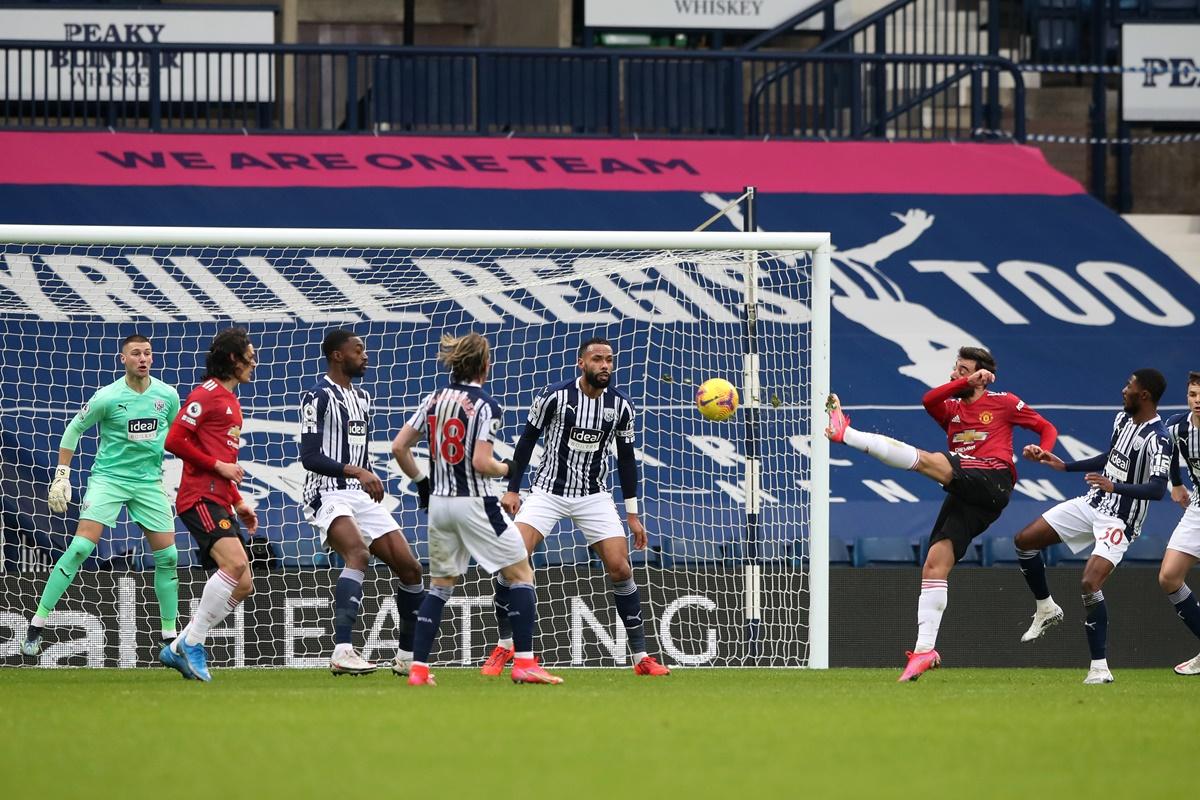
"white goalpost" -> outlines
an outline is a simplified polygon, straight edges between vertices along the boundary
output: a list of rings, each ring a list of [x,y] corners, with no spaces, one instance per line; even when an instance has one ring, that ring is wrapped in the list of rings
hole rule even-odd
[[[135,331],[152,339],[153,375],[185,396],[203,377],[205,351],[215,332],[234,325],[246,327],[261,357],[253,382],[240,388],[242,493],[257,505],[261,537],[251,545],[257,592],[209,636],[212,666],[324,666],[332,649],[332,590],[338,558],[321,550],[302,513],[298,410],[300,395],[325,372],[319,345],[328,328],[347,327],[364,337],[372,363],[360,383],[373,397],[370,444],[374,470],[385,482],[385,504],[420,557],[427,553],[426,518],[416,510],[415,491],[390,457],[390,441],[422,396],[447,378],[434,356],[441,332],[479,331],[490,340],[495,364],[486,387],[505,410],[497,455],[510,456],[532,401],[547,385],[574,376],[577,345],[593,335],[611,340],[617,358],[614,380],[635,403],[643,518],[652,546],[632,557],[646,612],[650,649],[670,665],[829,667],[829,463],[824,404],[830,388],[830,235],[818,233],[284,229],[0,225],[0,666],[150,666],[158,627],[152,560],[140,531],[123,517],[80,571],[48,622],[49,648],[35,661],[21,657],[17,648],[51,566],[72,537],[96,442],[94,429],[78,444],[72,477],[76,499],[64,516],[50,513],[45,497],[63,429],[92,393],[122,376],[116,342]],[[532,557],[539,591],[537,648],[547,666],[615,666],[629,662],[603,569],[565,522]],[[474,568],[449,608],[433,658],[439,664],[476,665],[496,638],[489,579]],[[395,582],[385,568],[371,567],[354,642],[368,658],[391,658],[395,648]],[[741,393],[741,409],[722,423],[705,420],[693,405],[696,385],[713,376],[732,381]],[[183,525],[177,522],[181,618],[189,618],[205,579]],[[172,497],[182,467],[168,453],[163,484]]]

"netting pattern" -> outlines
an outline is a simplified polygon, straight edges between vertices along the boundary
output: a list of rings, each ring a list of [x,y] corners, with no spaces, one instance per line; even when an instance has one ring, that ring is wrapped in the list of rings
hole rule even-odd
[[[213,666],[323,666],[332,648],[332,588],[341,562],[322,549],[302,514],[297,412],[300,394],[325,372],[319,344],[326,329],[347,325],[365,338],[372,363],[361,384],[374,397],[371,452],[398,526],[424,559],[427,535],[412,486],[390,458],[390,441],[420,398],[446,377],[434,358],[440,333],[480,331],[492,342],[494,366],[487,387],[505,409],[498,456],[510,456],[531,401],[546,385],[576,375],[575,349],[588,336],[605,335],[616,350],[615,380],[636,403],[644,521],[650,536],[650,550],[634,554],[635,577],[642,588],[650,647],[671,664],[797,666],[807,659],[809,267],[807,252],[502,250],[0,245],[0,513],[4,571],[0,573],[0,664],[21,663],[16,647],[50,568],[71,539],[96,442],[94,430],[80,442],[73,466],[74,502],[66,515],[51,515],[45,497],[63,428],[95,390],[121,377],[116,342],[135,330],[153,339],[155,376],[186,395],[203,376],[203,358],[213,334],[232,323],[247,327],[261,357],[254,381],[238,390],[245,418],[240,459],[247,474],[240,491],[257,505],[261,535],[251,547],[257,592],[209,638]],[[153,562],[141,532],[123,519],[102,541],[52,615],[43,665],[141,666],[153,663],[158,614],[152,589]],[[604,570],[566,521],[533,557],[539,589],[539,651],[547,665],[611,665],[628,663]],[[437,663],[476,664],[495,635],[488,578],[473,569],[451,603],[434,658]],[[395,648],[395,580],[383,565],[370,569],[355,642],[368,658],[391,658]],[[707,422],[692,405],[695,386],[708,377],[726,377],[742,392],[743,408],[728,422]],[[179,521],[181,624],[187,621],[206,577]],[[759,509],[747,518],[747,456],[758,453]],[[164,483],[172,496],[182,464],[167,454]],[[753,325],[747,325],[747,276],[756,286]]]

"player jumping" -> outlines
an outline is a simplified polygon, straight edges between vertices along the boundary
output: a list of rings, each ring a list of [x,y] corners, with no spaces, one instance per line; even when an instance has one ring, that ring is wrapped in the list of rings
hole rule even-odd
[[[417,482],[429,513],[430,588],[418,613],[410,685],[436,685],[427,663],[441,623],[444,607],[472,557],[487,572],[501,575],[507,584],[507,618],[513,632],[515,658],[511,678],[516,683],[557,684],[563,680],[539,667],[533,653],[537,597],[523,536],[504,515],[487,479],[508,476],[509,462],[496,461],[492,445],[501,426],[502,409],[482,388],[488,375],[491,351],[485,338],[473,332],[461,338],[443,334],[438,359],[451,369],[451,382],[428,396],[395,438],[392,451],[403,472]],[[431,474],[423,475],[410,450],[423,434],[428,434]]]
[[[160,650],[160,662],[180,671],[185,678],[211,681],[204,644],[210,631],[254,591],[248,553],[239,531],[239,518],[252,538],[257,530],[257,515],[237,491],[244,472],[237,462],[243,417],[236,393],[237,387],[250,382],[258,357],[245,329],[234,327],[219,332],[212,341],[207,354],[205,379],[191,392],[167,435],[166,448],[185,462],[175,508],[196,543],[203,567],[210,573],[195,614],[178,639]]]
[[[828,404],[830,424],[825,433],[828,438],[860,450],[890,466],[915,471],[939,483],[947,494],[931,533],[929,550],[922,571],[922,585],[918,603],[918,632],[915,646],[898,681],[911,681],[942,662],[934,646],[948,597],[948,576],[955,564],[964,556],[973,539],[986,531],[1008,504],[1016,476],[1013,454],[1013,427],[1023,427],[1040,435],[1040,451],[1050,452],[1058,438],[1056,428],[1013,394],[986,390],[995,379],[995,360],[985,348],[961,347],[948,383],[930,390],[923,397],[924,408],[947,433],[948,452],[927,452],[883,435],[852,429],[836,395],[831,395]]]
[[[671,671],[647,653],[640,594],[632,573],[625,532],[607,487],[610,450],[615,446],[627,521],[637,549],[645,549],[648,540],[638,512],[638,474],[634,446],[634,407],[628,395],[610,384],[614,366],[613,348],[605,338],[590,338],[579,347],[577,365],[581,376],[551,386],[531,405],[527,424],[514,452],[508,478],[508,489],[500,504],[512,515],[530,553],[565,517],[572,520],[604,564],[613,585],[614,602],[627,633],[636,675],[667,675]],[[511,604],[511,589],[500,575],[493,583],[501,640],[482,668],[483,674],[498,675],[513,654],[512,631],[502,610]],[[543,461],[533,481],[532,491],[523,505],[518,492],[535,445],[544,431],[548,434]]]
[[[342,328],[327,332],[321,347],[328,366],[324,378],[303,396],[300,410],[302,463],[307,472],[303,492],[306,515],[320,533],[322,542],[339,553],[346,563],[335,586],[334,650],[329,666],[333,675],[371,673],[379,666],[364,659],[352,646],[352,636],[361,605],[365,572],[372,554],[387,564],[401,582],[396,594],[398,619],[398,652],[391,667],[394,674],[408,676],[413,658],[413,637],[417,612],[424,596],[422,569],[392,516],[381,504],[385,494],[383,483],[370,468],[369,443],[371,400],[366,391],[352,383],[366,373],[368,358],[364,342],[358,335]]]
[[[26,656],[35,657],[43,650],[43,631],[50,615],[86,559],[91,555],[106,528],[114,527],[123,507],[131,520],[141,527],[152,549],[155,566],[154,589],[159,608],[161,635],[166,642],[175,638],[178,603],[177,550],[174,542],[173,517],[162,483],[162,460],[168,425],[179,408],[178,393],[171,387],[149,376],[154,357],[150,340],[134,333],[120,341],[120,358],[126,371],[123,378],[95,392],[67,426],[59,446],[58,465],[48,493],[48,506],[55,513],[66,513],[71,499],[70,464],[82,433],[99,424],[99,446],[82,503],[75,536],[50,573],[20,651]]]
[[[1021,640],[1030,642],[1042,636],[1047,628],[1063,619],[1063,611],[1051,597],[1040,550],[1062,541],[1076,554],[1095,544],[1082,576],[1081,589],[1086,616],[1085,628],[1092,660],[1084,684],[1102,684],[1114,682],[1106,660],[1108,614],[1101,586],[1119,563],[1132,540],[1138,537],[1151,500],[1161,499],[1166,492],[1171,448],[1167,430],[1157,413],[1157,405],[1167,385],[1159,371],[1146,368],[1133,372],[1122,391],[1123,410],[1115,417],[1109,451],[1084,460],[1065,462],[1044,448],[1027,447],[1024,455],[1060,471],[1086,472],[1084,479],[1091,487],[1086,495],[1059,503],[1021,531],[1014,540],[1021,569],[1037,603],[1033,621]]]

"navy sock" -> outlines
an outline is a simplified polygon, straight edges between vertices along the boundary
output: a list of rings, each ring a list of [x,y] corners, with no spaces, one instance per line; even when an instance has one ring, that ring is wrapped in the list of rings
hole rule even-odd
[[[508,590],[508,620],[511,626],[514,648],[517,653],[532,652],[536,618],[536,591],[532,584],[515,583]]]
[[[1108,622],[1107,608],[1102,591],[1098,591],[1092,594],[1086,594],[1082,596],[1086,614],[1085,628],[1092,660],[1106,659],[1106,649]]]
[[[1037,600],[1042,600],[1050,597],[1046,576],[1044,560],[1040,551],[1027,551],[1018,549],[1017,554],[1019,566],[1027,584]]]
[[[1170,594],[1169,598],[1174,605],[1180,618],[1194,635],[1200,638],[1200,603],[1185,582],[1175,593]]]
[[[397,632],[399,649],[404,651],[411,652],[413,648],[413,641],[418,610],[420,609],[425,594],[423,585],[418,583],[411,585],[401,585],[396,594],[396,599],[398,618]]]
[[[510,593],[511,587],[500,575],[493,577],[493,586],[494,590],[493,605],[500,639],[513,639],[514,631],[509,619]]]
[[[629,649],[630,653],[646,652],[645,634],[641,611],[640,593],[634,580],[631,576],[628,580],[614,584],[614,600],[619,614],[627,632]]]
[[[334,619],[334,644],[351,644],[353,631],[360,610],[363,588],[364,572],[347,567],[343,569],[335,586],[334,599],[335,612]]]
[[[412,643],[415,662],[428,664],[433,644],[437,637],[445,605],[453,593],[453,587],[432,585],[425,593],[416,617],[415,629]]]

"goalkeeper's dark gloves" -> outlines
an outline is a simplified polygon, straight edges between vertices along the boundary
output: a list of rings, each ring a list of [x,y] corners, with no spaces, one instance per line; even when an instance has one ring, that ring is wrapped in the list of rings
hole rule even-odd
[[[415,483],[418,494],[418,508],[428,513],[430,496],[431,496],[431,484],[430,479],[427,475]]]

